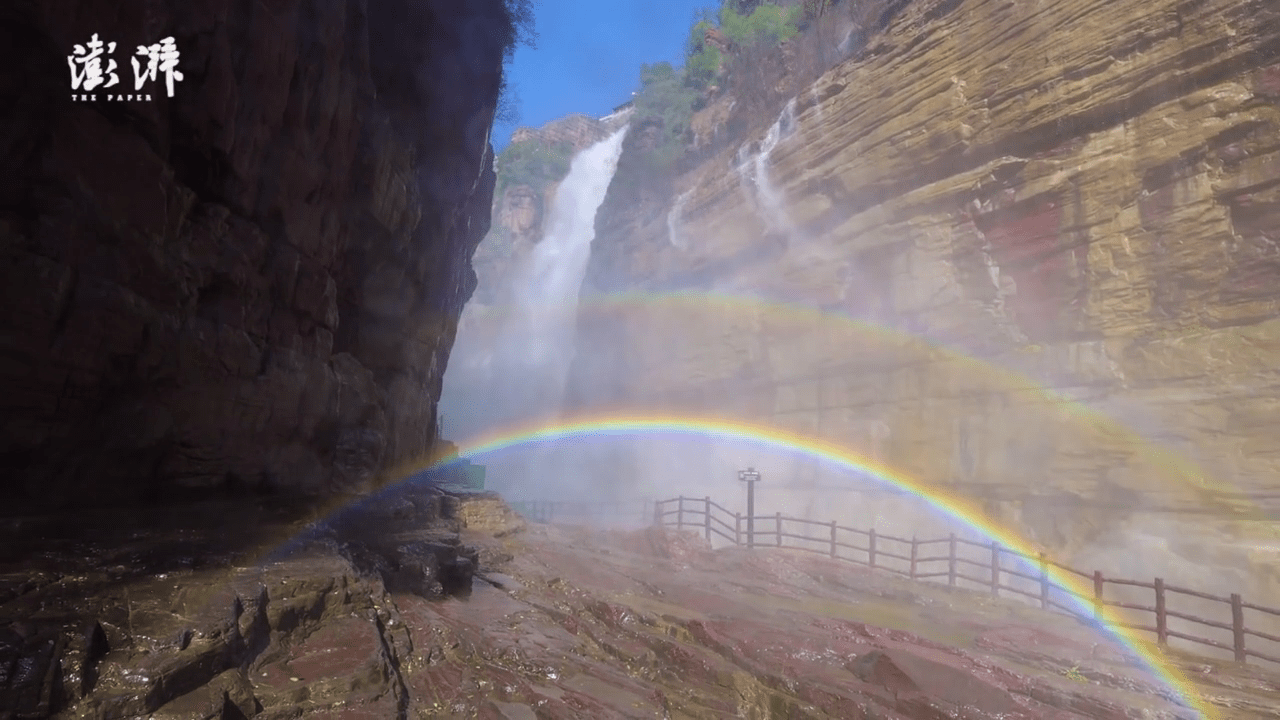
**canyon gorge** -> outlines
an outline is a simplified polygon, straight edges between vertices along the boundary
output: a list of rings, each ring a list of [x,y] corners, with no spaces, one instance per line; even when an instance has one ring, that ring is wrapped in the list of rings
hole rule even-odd
[[[1231,609],[1193,599],[1173,610],[1221,619],[1220,649],[1145,646],[1107,627],[957,588],[906,581],[780,550],[747,551],[661,528],[605,530],[530,523],[496,495],[407,480],[449,443],[483,465],[506,498],[605,500],[691,496],[740,505],[740,469],[759,468],[762,510],[924,538],[996,528],[1071,566],[1280,604],[1280,7],[1270,0],[847,0],[804,3],[804,28],[782,41],[742,46],[714,27],[692,34],[717,59],[685,119],[657,111],[645,91],[604,118],[578,114],[515,133],[501,154],[490,143],[509,58],[530,4],[499,0],[288,0],[192,3],[17,0],[0,9],[0,103],[9,110],[0,139],[0,413],[0,718],[672,718],[1242,718],[1278,717],[1275,665],[1231,662]],[[172,36],[183,55],[176,93],[146,101],[75,101],[67,83],[67,54],[95,33],[125,50]],[[549,464],[527,421],[544,428],[586,417]],[[655,432],[606,433],[616,417],[651,419]],[[734,434],[735,422],[810,439],[782,447],[764,430]],[[1280,621],[1245,608],[1248,625],[1280,637]],[[832,462],[823,442],[845,449],[866,471]],[[982,523],[948,514],[947,497],[977,509]],[[671,82],[660,66],[645,66],[642,87]],[[1251,648],[1280,656],[1280,644],[1250,637]],[[1150,604],[1137,587],[1107,598]]]

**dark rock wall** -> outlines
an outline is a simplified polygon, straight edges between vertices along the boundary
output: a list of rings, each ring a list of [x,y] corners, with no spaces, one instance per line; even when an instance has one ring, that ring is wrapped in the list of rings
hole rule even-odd
[[[501,0],[275,0],[264,2],[117,0],[6,0],[0,14],[0,314],[0,503],[86,504],[257,490],[289,494],[324,494],[369,488],[386,468],[427,451],[435,433],[435,406],[458,314],[476,282],[468,258],[488,228],[494,178],[488,141],[509,25]],[[161,82],[150,85],[151,101],[106,101],[106,95],[133,89],[132,50],[171,35],[176,40],[183,77],[169,99]],[[97,102],[73,102],[67,56],[94,33],[115,43],[120,85],[95,91]]]

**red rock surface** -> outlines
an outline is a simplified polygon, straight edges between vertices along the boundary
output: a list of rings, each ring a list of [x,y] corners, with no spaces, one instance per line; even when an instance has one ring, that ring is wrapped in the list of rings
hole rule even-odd
[[[426,490],[303,528],[262,513],[252,523],[278,536],[252,556],[231,552],[213,524],[192,533],[195,519],[143,532],[105,528],[88,538],[58,542],[5,536],[0,549],[0,697],[24,717],[281,719],[302,717],[523,719],[714,718],[1101,720],[1193,718],[1194,714],[1108,637],[1070,618],[983,594],[901,579],[821,557],[771,549],[711,549],[700,536],[652,529],[629,531],[531,525],[495,510],[492,496],[450,496],[445,503]],[[1280,717],[1280,687],[1274,674],[1254,666],[1170,656],[1225,720]],[[481,567],[470,586],[446,583],[445,570],[460,563]],[[421,563],[422,582],[388,588],[410,561]],[[467,523],[482,515],[491,519],[484,531],[459,527]]]
[[[1107,637],[1070,619],[974,593],[909,582],[825,559],[774,550],[711,550],[699,536],[651,529],[625,532],[534,526],[503,544],[515,557],[468,598],[437,604],[398,596],[396,600],[412,633],[428,628],[440,651],[424,666],[411,664],[406,681],[416,699],[432,692],[442,717],[523,718],[1007,718],[1191,718],[1196,714],[1168,699],[1172,695]],[[1206,683],[1198,689],[1235,718],[1280,717],[1274,710],[1280,687],[1257,668],[1212,667],[1173,657]]]

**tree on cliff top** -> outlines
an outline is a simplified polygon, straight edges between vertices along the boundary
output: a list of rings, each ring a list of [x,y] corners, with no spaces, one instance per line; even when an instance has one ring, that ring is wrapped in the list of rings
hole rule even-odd
[[[502,41],[504,63],[510,63],[514,58],[515,50],[522,45],[535,49],[538,36],[535,24],[535,17],[534,10],[535,0],[503,0],[503,9],[505,16]]]
[[[722,5],[719,16],[720,24],[719,28],[735,45],[744,46],[762,42],[773,44],[787,40],[796,35],[803,10],[802,6],[794,5],[785,8],[771,3],[761,3],[748,14],[739,13],[729,4]]]
[[[762,43],[773,45],[794,37],[799,31],[799,24],[806,15],[805,7],[798,5],[783,6],[778,4],[756,0],[724,0],[717,11],[704,7],[695,12],[695,20],[686,43],[686,56],[685,71],[687,80],[696,87],[705,88],[722,73],[725,59],[721,48],[707,41],[708,33],[714,29],[730,44],[739,48],[751,47]]]
[[[535,25],[534,7],[536,0],[503,0],[504,23],[502,40],[503,54],[503,67],[499,95],[495,111],[495,126],[515,126],[520,120],[520,100],[517,88],[509,82],[508,71],[516,50],[521,45],[535,49],[538,35]]]
[[[692,116],[706,100],[708,89],[722,73],[727,58],[718,45],[751,48],[765,44],[772,46],[796,35],[803,10],[800,4],[783,4],[758,0],[723,0],[717,9],[705,7],[695,12],[685,50],[685,64],[681,69],[664,62],[642,65],[640,88],[634,99],[637,124],[642,123],[656,129],[651,145],[642,149],[641,165],[646,166],[648,172],[660,175],[672,172],[692,138]],[[711,29],[716,30],[710,42],[708,38]]]
[[[675,68],[668,61],[641,65],[641,90],[636,94],[634,103],[637,120],[652,122],[657,121],[660,126],[656,144],[650,151],[653,169],[669,169],[683,152],[684,147],[691,120],[700,96],[700,90],[688,82],[685,73]]]

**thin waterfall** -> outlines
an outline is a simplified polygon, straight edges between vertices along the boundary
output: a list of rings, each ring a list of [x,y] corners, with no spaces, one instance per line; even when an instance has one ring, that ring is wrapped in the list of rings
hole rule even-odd
[[[467,336],[476,329],[461,324],[454,347],[459,356],[451,359],[444,378],[440,410],[450,423],[444,430],[450,439],[463,442],[513,424],[530,422],[560,413],[567,376],[573,358],[578,299],[595,233],[595,218],[616,169],[626,131],[625,127],[604,140],[576,154],[550,205],[541,239],[530,253],[526,263],[510,276],[512,307],[501,309],[499,326],[482,341]],[[540,496],[547,497],[545,477],[551,471],[545,467],[546,454],[514,453],[508,458],[482,458],[477,461],[488,466],[487,486],[506,493],[523,486],[529,475],[539,474]]]
[[[671,245],[681,250],[688,249],[687,239],[680,232],[680,225],[684,206],[692,192],[691,188],[680,194],[673,205],[667,216],[668,239]]]
[[[750,153],[747,145],[742,146],[737,153],[737,168],[743,188],[754,201],[758,210],[772,229],[784,233],[790,241],[795,235],[795,228],[785,209],[785,200],[781,193],[773,184],[769,169],[771,155],[780,142],[794,134],[798,126],[795,115],[796,100],[792,98],[786,105],[775,122],[771,125],[755,153]]]

